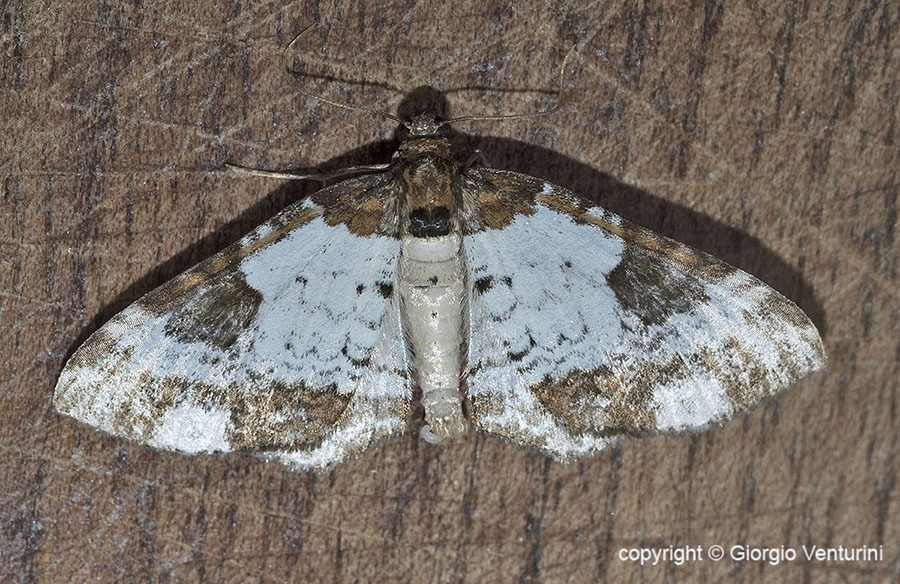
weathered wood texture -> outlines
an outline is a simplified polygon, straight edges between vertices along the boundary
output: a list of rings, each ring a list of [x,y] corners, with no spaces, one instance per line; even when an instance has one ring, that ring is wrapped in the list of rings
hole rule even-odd
[[[820,2],[580,3],[548,7],[540,2],[265,3],[67,3],[3,2],[0,113],[0,320],[0,580],[7,582],[139,581],[660,582],[894,582],[900,574],[898,395],[900,348],[897,211],[900,80],[900,5],[889,0]],[[427,106],[455,114],[526,111],[548,101],[562,57],[575,46],[559,114],[541,118],[456,127],[460,150],[479,148],[491,165],[529,172],[584,193],[630,219],[715,254],[757,275],[800,304],[821,328],[831,360],[829,367],[748,414],[705,433],[630,440],[601,456],[567,467],[483,435],[435,449],[411,435],[390,440],[323,476],[290,471],[249,456],[179,456],[113,439],[54,413],[51,392],[66,356],[106,319],[159,283],[213,253],[314,187],[231,175],[221,170],[225,160],[263,167],[330,168],[389,159],[395,127],[377,117],[316,104],[295,92],[301,86],[338,99],[408,111]],[[794,547],[799,557],[776,566],[758,561],[701,561],[642,566],[618,558],[621,549],[713,544]],[[800,545],[885,546],[879,562],[806,562]],[[302,79],[285,76],[279,50],[313,18],[323,22],[295,51],[294,65],[320,77]]]

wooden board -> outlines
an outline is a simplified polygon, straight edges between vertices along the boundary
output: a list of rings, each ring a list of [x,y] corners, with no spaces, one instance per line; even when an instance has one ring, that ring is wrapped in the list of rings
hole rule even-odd
[[[440,2],[340,3],[68,3],[53,1],[3,4],[0,120],[0,581],[419,582],[891,582],[900,577],[900,505],[897,494],[900,333],[897,208],[900,80],[897,2],[643,3]],[[54,413],[49,400],[64,359],[110,316],[170,277],[228,244],[316,186],[236,176],[222,170],[226,161],[261,167],[327,169],[389,160],[396,127],[376,116],[333,108],[302,97],[298,88],[407,115],[423,107],[448,115],[534,111],[550,101],[564,54],[573,50],[558,113],[541,118],[459,125],[453,138],[464,158],[476,147],[493,166],[528,172],[590,196],[614,212],[727,260],[763,279],[800,305],[820,327],[830,356],[829,368],[742,417],[703,433],[630,440],[601,456],[567,466],[482,435],[436,449],[411,435],[389,440],[324,476],[290,471],[249,456],[179,456],[116,440]],[[654,566],[624,559],[631,550],[714,546],[795,549],[794,561],[664,561]],[[806,561],[803,547],[883,547],[881,561]],[[307,77],[287,76],[280,51],[313,19],[322,22],[290,55]]]

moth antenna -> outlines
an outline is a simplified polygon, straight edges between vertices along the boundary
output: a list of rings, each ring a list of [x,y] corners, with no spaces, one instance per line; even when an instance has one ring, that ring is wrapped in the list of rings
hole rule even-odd
[[[535,112],[515,114],[493,115],[488,115],[484,116],[480,115],[464,116],[450,119],[438,123],[438,127],[453,123],[479,120],[502,120],[526,118],[536,117],[548,115],[555,113],[560,109],[561,97],[563,93],[566,67],[570,57],[576,51],[574,46],[566,55],[560,67],[558,83],[552,99],[556,102],[553,107]]]
[[[385,111],[361,106],[356,106],[347,104],[329,99],[317,94],[298,88],[298,92],[306,96],[336,107],[348,110],[360,111],[376,115],[404,124],[403,120]],[[296,44],[302,36],[315,27],[317,23],[314,22],[308,26],[294,37],[294,39],[287,45],[283,51],[283,57],[286,69],[289,74],[293,76],[297,73],[291,68],[287,54]]]
[[[389,168],[390,164],[360,165],[346,168],[331,172],[315,173],[304,174],[287,171],[275,171],[242,166],[226,162],[225,167],[239,174],[243,174],[277,179],[300,180],[316,180],[324,183],[332,179],[351,175],[352,174],[374,172],[382,172]]]

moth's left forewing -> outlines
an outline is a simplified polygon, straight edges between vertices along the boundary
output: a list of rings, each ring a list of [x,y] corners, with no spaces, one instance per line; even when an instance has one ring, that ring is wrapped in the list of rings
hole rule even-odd
[[[473,419],[482,429],[538,447],[562,459],[599,450],[620,434],[702,427],[725,419],[785,387],[826,362],[823,347],[815,327],[797,306],[757,279],[709,255],[632,224],[564,190],[515,173],[482,169],[469,173],[481,190],[499,189],[491,196],[479,195],[493,204],[506,200],[505,213],[491,209],[496,227],[476,224],[466,242],[466,255],[471,269],[472,297],[469,382]]]

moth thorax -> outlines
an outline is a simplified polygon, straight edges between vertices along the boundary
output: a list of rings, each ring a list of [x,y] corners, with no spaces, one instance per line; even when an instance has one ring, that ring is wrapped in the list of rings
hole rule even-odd
[[[429,154],[425,154],[408,162],[403,169],[403,178],[405,183],[406,207],[409,211],[408,233],[416,237],[435,237],[448,235],[453,228],[454,202],[452,184],[457,171],[457,165],[451,160]]]
[[[437,203],[449,205],[451,196],[451,186],[457,172],[457,166],[453,160],[428,154],[418,157],[410,161],[405,165],[403,173],[404,179],[409,189],[407,196],[411,209],[429,203]]]
[[[403,159],[410,161],[424,155],[432,155],[447,159],[451,159],[450,147],[446,139],[436,136],[430,136],[428,137],[416,137],[408,139],[402,143],[398,150],[397,155]]]

